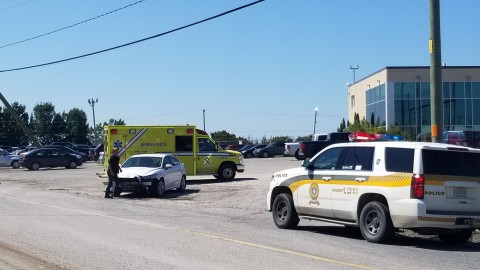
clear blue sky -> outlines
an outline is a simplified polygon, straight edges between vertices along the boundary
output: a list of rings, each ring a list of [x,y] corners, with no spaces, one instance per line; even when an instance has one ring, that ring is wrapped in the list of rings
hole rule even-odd
[[[343,118],[348,119],[346,82],[353,82],[353,74],[348,65],[359,65],[356,75],[357,80],[388,66],[427,66],[431,63],[428,50],[429,28],[429,0],[373,0],[365,1],[343,0],[268,0],[251,7],[199,25],[138,44],[101,54],[64,63],[24,70],[0,73],[0,91],[10,102],[17,101],[25,106],[30,114],[35,105],[44,102],[51,102],[58,113],[78,107],[87,113],[89,124],[93,125],[92,109],[86,100],[90,98],[99,98],[95,108],[97,123],[120,118],[130,125],[160,125],[193,124],[203,128],[203,110],[205,110],[206,130],[210,132],[225,130],[238,136],[256,138],[287,135],[292,136],[313,134],[315,108],[318,108],[316,132],[335,131]],[[45,63],[98,51],[168,31],[252,2],[236,0],[147,0],[133,6],[100,18],[36,39],[0,49],[0,70],[4,70]],[[133,3],[138,0],[90,0],[74,1],[52,0],[0,0],[0,46],[41,35],[97,16]],[[442,61],[451,66],[462,65],[480,65],[480,31],[478,19],[480,0],[443,0],[441,6]]]

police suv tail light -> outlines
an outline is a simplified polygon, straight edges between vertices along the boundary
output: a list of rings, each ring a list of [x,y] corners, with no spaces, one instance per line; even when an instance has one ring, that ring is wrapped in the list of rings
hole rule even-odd
[[[424,197],[424,187],[425,183],[424,176],[422,175],[415,175],[412,177],[411,192],[411,198],[414,199],[423,199]]]

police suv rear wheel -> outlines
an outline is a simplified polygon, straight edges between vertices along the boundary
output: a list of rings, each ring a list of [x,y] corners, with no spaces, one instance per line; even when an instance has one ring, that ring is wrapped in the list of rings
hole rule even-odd
[[[395,233],[393,225],[387,208],[382,202],[373,201],[366,204],[362,209],[359,222],[360,230],[365,240],[369,242],[376,243],[381,243],[386,242],[392,238]]]
[[[273,203],[272,213],[273,215],[273,219],[275,223],[278,228],[287,229],[291,229],[296,228],[299,222],[299,218],[294,206],[292,198],[290,194],[284,193],[280,193],[275,199]]]

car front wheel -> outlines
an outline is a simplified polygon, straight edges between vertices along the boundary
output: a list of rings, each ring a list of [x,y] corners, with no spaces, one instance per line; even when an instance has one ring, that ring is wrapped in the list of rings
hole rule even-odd
[[[293,200],[290,194],[284,193],[280,193],[275,199],[273,203],[273,207],[272,211],[273,217],[274,222],[278,228],[287,229],[292,229],[296,227],[299,222],[299,218],[294,206]]]
[[[363,208],[361,212],[359,223],[360,230],[365,240],[369,242],[376,243],[381,243],[386,242],[392,238],[395,233],[393,225],[387,208],[382,202],[373,201],[366,204]]]
[[[161,180],[155,181],[153,182],[150,190],[151,194],[155,197],[159,197],[163,196],[163,195],[165,191],[165,185],[163,179],[159,179]]]
[[[30,169],[33,170],[39,170],[40,166],[41,165],[37,162],[33,162],[31,165]]]
[[[270,156],[268,152],[266,151],[262,153],[262,157],[264,158],[268,158]]]
[[[184,175],[183,174],[181,180],[180,185],[177,189],[181,191],[185,191],[186,189],[186,176]]]
[[[77,165],[76,161],[73,160],[69,162],[68,168],[73,169],[74,169],[78,166]]]
[[[13,162],[12,160],[11,166],[13,169],[17,169],[20,168],[20,162],[18,160],[14,160]]]

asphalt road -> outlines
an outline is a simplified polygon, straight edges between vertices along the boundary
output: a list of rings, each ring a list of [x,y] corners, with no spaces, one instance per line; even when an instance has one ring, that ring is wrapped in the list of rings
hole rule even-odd
[[[341,226],[326,223],[301,220],[298,230],[282,230],[275,227],[270,213],[265,211],[266,196],[272,172],[300,165],[294,158],[249,159],[245,161],[247,172],[237,175],[236,181],[222,182],[210,177],[200,176],[188,178],[186,192],[168,191],[162,199],[126,194],[114,199],[103,199],[104,180],[94,174],[103,170],[97,163],[88,162],[77,169],[43,169],[36,171],[21,169],[0,168],[0,269],[358,269],[480,269],[480,241],[474,241],[459,247],[444,246],[436,237],[422,237],[408,232],[400,234],[389,244],[382,245],[367,243],[358,232],[348,230]]]

